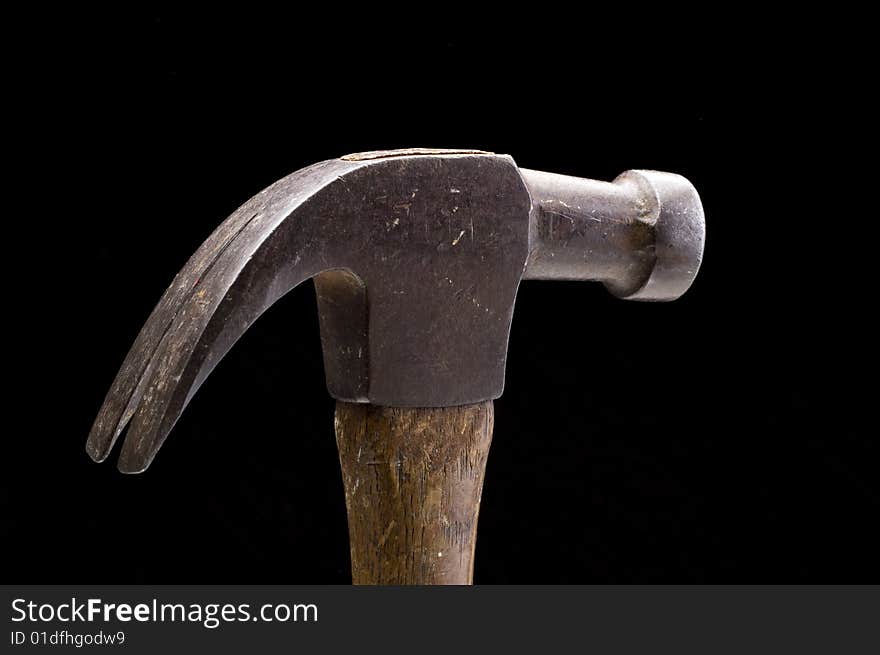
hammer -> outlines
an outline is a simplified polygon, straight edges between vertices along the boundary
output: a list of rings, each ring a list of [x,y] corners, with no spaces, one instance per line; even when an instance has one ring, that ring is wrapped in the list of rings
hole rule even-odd
[[[521,279],[596,280],[619,298],[650,301],[674,300],[689,288],[700,266],[705,233],[703,208],[694,186],[677,174],[643,170],[627,171],[610,183],[518,168],[511,157],[478,150],[407,149],[354,154],[314,164],[284,177],[246,202],[213,232],[176,276],[136,338],[97,415],[85,448],[94,461],[104,461],[123,429],[128,428],[117,466],[124,473],[144,472],[200,385],[242,334],[272,304],[308,278],[315,282],[327,388],[336,401],[335,428],[346,498],[354,584],[471,584],[476,530],[485,467],[493,428],[493,400],[502,395],[508,339],[517,289]]]

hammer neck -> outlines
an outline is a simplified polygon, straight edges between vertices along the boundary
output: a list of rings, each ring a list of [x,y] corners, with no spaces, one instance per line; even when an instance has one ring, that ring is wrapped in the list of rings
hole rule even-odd
[[[547,279],[600,281],[616,289],[638,288],[649,274],[654,261],[652,222],[657,207],[652,195],[629,179],[622,178],[610,183],[526,169],[519,169],[531,194],[533,206],[530,230],[532,248],[524,279]]]

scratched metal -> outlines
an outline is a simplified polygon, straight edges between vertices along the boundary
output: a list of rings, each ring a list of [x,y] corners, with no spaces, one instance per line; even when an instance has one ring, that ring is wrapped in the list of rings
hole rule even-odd
[[[467,404],[495,398],[502,394],[508,337],[518,283],[525,277],[600,280],[619,296],[640,299],[673,299],[688,287],[699,265],[703,239],[703,212],[694,188],[678,175],[632,171],[609,184],[518,169],[510,157],[482,152],[413,149],[353,155],[316,164],[281,179],[244,204],[213,233],[173,281],[136,340],[106,398],[89,436],[87,451],[96,461],[104,460],[128,423],[118,467],[125,472],[144,471],[199,386],[241,335],[273,303],[304,280],[315,279],[328,390],[337,399],[381,405],[437,407]]]
[[[669,301],[680,297],[692,284],[701,263],[705,236],[705,220],[701,201],[694,186],[680,175],[648,170],[633,170],[623,173],[610,183],[524,169],[519,169],[531,192],[534,205],[531,255],[524,279],[600,280],[616,296],[627,299],[649,301]]]

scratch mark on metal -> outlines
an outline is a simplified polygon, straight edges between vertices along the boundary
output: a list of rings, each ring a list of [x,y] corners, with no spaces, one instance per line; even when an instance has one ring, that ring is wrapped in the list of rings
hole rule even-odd
[[[576,217],[560,212],[553,211],[545,208],[544,211],[549,214],[560,217],[565,218],[570,221],[576,221],[578,217]],[[583,216],[587,219],[596,222],[601,222],[601,219],[593,216]]]

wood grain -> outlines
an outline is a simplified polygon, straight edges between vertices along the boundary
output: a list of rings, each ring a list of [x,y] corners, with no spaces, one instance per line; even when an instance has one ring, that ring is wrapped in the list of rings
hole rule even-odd
[[[448,408],[396,408],[338,402],[336,408],[336,434],[344,482],[350,535],[353,584],[471,584],[477,522],[485,467],[493,429],[493,402],[488,402]]]

